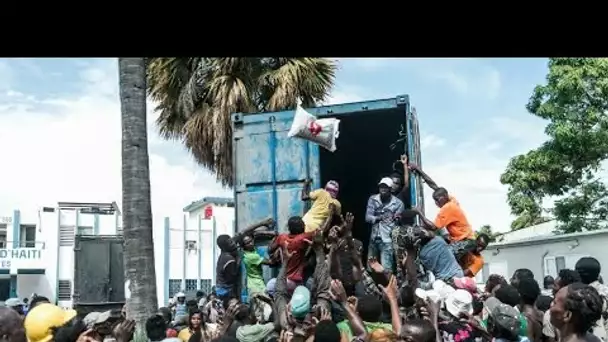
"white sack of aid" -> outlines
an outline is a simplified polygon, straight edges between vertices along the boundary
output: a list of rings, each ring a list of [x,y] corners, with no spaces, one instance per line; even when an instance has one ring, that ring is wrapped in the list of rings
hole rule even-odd
[[[336,150],[336,140],[339,135],[339,126],[340,120],[335,118],[318,119],[314,116],[298,105],[296,109],[292,125],[288,133],[288,137],[296,137],[313,142],[332,152]]]

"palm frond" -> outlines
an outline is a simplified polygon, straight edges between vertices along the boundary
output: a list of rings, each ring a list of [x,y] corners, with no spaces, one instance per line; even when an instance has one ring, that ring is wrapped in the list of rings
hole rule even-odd
[[[252,58],[230,58],[151,58],[148,65],[148,90],[151,98],[159,103],[156,109],[159,113],[157,124],[163,137],[167,139],[182,139],[184,144],[194,157],[197,162],[216,174],[217,179],[225,185],[232,185],[232,136],[231,113],[251,113],[265,111],[276,111],[295,107],[300,98],[305,106],[313,106],[327,97],[333,84],[337,67],[336,62],[325,58],[286,58],[274,57]]]
[[[186,58],[151,58],[148,64],[147,73],[147,80],[148,94],[152,99],[158,103],[156,110],[160,113],[156,121],[162,136],[167,139],[178,139],[182,137],[182,129],[187,120],[187,116],[184,112],[179,110],[179,100],[182,89],[190,76],[189,65],[190,61]]]
[[[331,60],[323,58],[285,58],[280,61],[281,66],[275,70],[268,72],[268,80],[274,87],[274,92],[271,98],[268,99],[268,110],[273,111],[282,110],[295,107],[299,98],[302,100],[304,106],[312,106],[321,101],[327,98],[333,84],[337,67],[335,62]]]

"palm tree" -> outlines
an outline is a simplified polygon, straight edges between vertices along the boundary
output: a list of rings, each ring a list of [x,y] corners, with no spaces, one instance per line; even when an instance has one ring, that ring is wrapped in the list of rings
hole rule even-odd
[[[196,161],[216,174],[217,179],[225,185],[232,185],[233,179],[231,113],[250,113],[291,109],[301,100],[304,107],[311,107],[326,99],[333,85],[337,66],[335,61],[324,58],[286,58],[264,57],[262,58],[153,58],[149,61],[147,78],[149,93],[153,99],[159,103],[156,109],[159,113],[157,124],[163,138],[181,140],[194,157]]]
[[[157,298],[153,240],[153,234],[150,189],[149,163],[146,120],[146,64],[144,58],[119,58],[119,81],[122,122],[122,193],[125,277],[130,284],[131,295],[127,307],[129,317],[135,320],[140,329],[144,326],[146,319],[153,315],[157,309]]]

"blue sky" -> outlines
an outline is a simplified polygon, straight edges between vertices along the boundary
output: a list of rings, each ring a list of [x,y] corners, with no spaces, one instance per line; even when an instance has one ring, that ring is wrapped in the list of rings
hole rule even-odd
[[[423,166],[427,172],[459,198],[473,225],[491,224],[499,230],[507,229],[511,219],[505,200],[506,189],[499,183],[499,176],[511,157],[535,147],[544,140],[544,122],[526,112],[525,105],[535,85],[543,82],[547,69],[547,59],[339,59],[340,69],[337,75],[337,83],[329,102],[338,103],[408,94],[419,115],[423,146]],[[118,99],[117,61],[112,59],[0,59],[0,142],[5,163],[0,169],[0,213],[63,201],[120,201],[120,109]],[[150,103],[149,114],[152,191],[155,220],[164,216],[179,216],[182,207],[191,201],[207,195],[230,195],[230,191],[219,186],[208,172],[195,165],[190,157],[178,143],[162,141],[157,135],[153,122],[155,115]],[[431,217],[437,210],[431,207],[426,210]]]

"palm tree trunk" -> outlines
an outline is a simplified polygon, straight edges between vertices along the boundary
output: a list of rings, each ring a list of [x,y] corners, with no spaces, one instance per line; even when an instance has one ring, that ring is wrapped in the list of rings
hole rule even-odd
[[[119,81],[122,122],[122,193],[125,277],[130,283],[131,297],[127,302],[127,313],[128,317],[135,320],[139,328],[143,328],[146,320],[157,311],[157,298],[153,238],[150,186],[149,164],[146,117],[146,73],[145,60],[141,58],[119,58]]]

